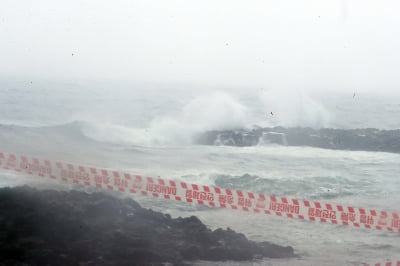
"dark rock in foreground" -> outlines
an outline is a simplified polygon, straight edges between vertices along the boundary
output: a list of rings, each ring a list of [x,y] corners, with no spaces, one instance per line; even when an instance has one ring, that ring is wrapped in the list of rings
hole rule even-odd
[[[248,146],[253,146],[262,143],[267,143],[291,146],[306,146],[330,149],[368,151],[379,151],[396,153],[400,153],[400,130],[380,130],[371,128],[365,129],[335,129],[325,128],[321,129],[303,128],[290,128],[277,127],[273,128],[256,128],[252,130],[237,130],[215,131],[210,131],[198,136],[196,141],[198,144],[211,145]]]
[[[184,261],[201,260],[221,261],[226,260],[249,260],[262,257],[281,258],[294,256],[293,249],[289,247],[283,247],[266,242],[258,243],[249,240],[243,235],[228,229],[211,231],[196,217],[173,219],[168,215],[145,209],[131,199],[119,199],[100,193],[89,194],[75,191],[65,192],[50,190],[41,191],[26,187],[0,189],[0,265],[147,265],[154,263],[169,262],[180,266]]]

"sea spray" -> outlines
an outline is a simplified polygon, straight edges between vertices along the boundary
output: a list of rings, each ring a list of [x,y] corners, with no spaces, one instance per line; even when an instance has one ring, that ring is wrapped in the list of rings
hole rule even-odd
[[[268,118],[269,126],[276,126],[295,127],[299,126],[316,128],[329,127],[330,115],[323,105],[318,102],[302,91],[298,90],[284,91],[286,90],[268,90],[260,92],[260,102],[264,105],[265,111],[268,116]]]
[[[218,91],[197,96],[188,101],[186,105],[182,106],[180,112],[172,114],[166,114],[152,119],[146,128],[139,128],[129,127],[107,123],[92,123],[84,128],[84,133],[94,139],[107,142],[127,144],[152,145],[167,145],[171,144],[176,145],[192,143],[192,139],[194,135],[208,130],[226,130],[240,128],[246,128],[248,119],[246,107],[238,102],[234,97],[227,93]]]

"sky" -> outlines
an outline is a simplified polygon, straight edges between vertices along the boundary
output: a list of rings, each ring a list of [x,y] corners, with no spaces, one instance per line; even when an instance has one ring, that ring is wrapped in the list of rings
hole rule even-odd
[[[97,0],[31,0],[0,0],[0,81],[9,78],[58,80],[66,82],[105,80],[124,83],[159,84],[184,84],[189,87],[201,86],[243,88],[287,89],[396,92],[400,90],[400,17],[398,13],[400,2],[395,0],[372,1],[368,0],[293,0],[265,1],[204,0],[200,1],[174,0],[111,1]]]

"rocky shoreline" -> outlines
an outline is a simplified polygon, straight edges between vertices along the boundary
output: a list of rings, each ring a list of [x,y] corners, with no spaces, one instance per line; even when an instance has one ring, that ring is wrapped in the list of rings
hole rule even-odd
[[[368,151],[400,153],[400,130],[381,130],[372,128],[360,129],[340,129],[324,128],[320,129],[304,128],[286,128],[282,127],[266,128],[258,128],[250,130],[237,130],[209,131],[196,137],[196,144],[211,145],[244,146],[254,146],[260,144],[275,144],[287,146],[305,146],[339,150]]]
[[[196,216],[174,219],[167,215],[143,208],[136,202],[131,199],[120,199],[101,193],[89,193],[73,191],[39,190],[26,186],[13,188],[0,188],[0,265],[160,265],[167,262],[173,265],[185,265],[195,260],[218,261],[234,260],[243,261],[266,257],[273,258],[283,258],[296,257],[292,247],[283,247],[267,242],[256,242],[248,240],[245,236],[230,229],[218,229],[213,231],[207,228]]]

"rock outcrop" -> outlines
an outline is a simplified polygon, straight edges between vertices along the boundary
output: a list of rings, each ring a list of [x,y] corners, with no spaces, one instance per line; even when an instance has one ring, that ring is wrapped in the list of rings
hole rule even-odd
[[[229,260],[250,260],[263,257],[281,258],[294,256],[293,248],[280,246],[267,242],[257,243],[249,240],[242,234],[229,230],[218,229],[212,232],[196,216],[174,219],[167,215],[143,208],[131,199],[120,199],[101,193],[90,194],[76,191],[64,192],[52,190],[38,190],[26,186],[14,188],[0,188],[0,265],[148,265],[168,262],[174,265],[184,265],[187,261],[200,260],[220,261]]]
[[[372,128],[362,129],[335,129],[325,128],[321,129],[303,128],[290,128],[277,127],[273,128],[256,128],[252,130],[240,130],[210,131],[197,136],[196,142],[199,144],[210,145],[250,146],[258,145],[259,143],[276,144],[290,146],[306,146],[331,149],[362,151],[379,151],[396,153],[400,153],[400,130],[380,130]]]

